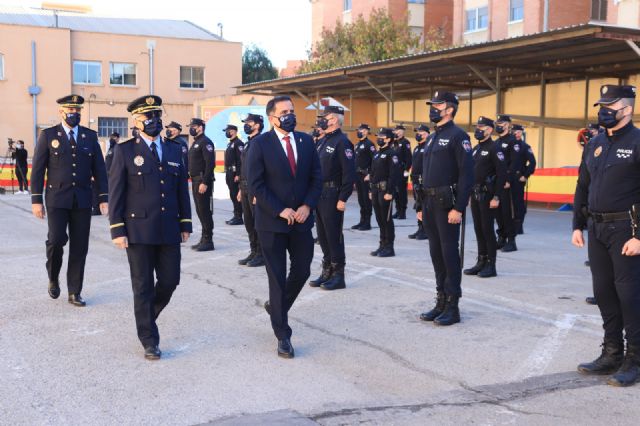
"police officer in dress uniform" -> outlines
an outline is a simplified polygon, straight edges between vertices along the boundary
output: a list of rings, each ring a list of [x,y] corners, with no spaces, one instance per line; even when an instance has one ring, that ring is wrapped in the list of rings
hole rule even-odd
[[[228,124],[224,130],[225,136],[229,141],[225,151],[224,162],[226,182],[230,192],[230,197],[233,204],[233,217],[225,222],[227,225],[239,225],[243,224],[242,213],[242,204],[238,198],[242,154],[244,147],[244,143],[237,136],[238,128],[234,125]]]
[[[182,149],[178,140],[162,139],[162,98],[148,94],[129,103],[127,110],[132,114],[135,124],[140,130],[139,137],[124,141],[116,146],[109,176],[109,195],[112,202],[109,209],[111,236],[115,245],[126,250],[130,271],[134,301],[134,310],[138,337],[144,348],[145,359],[156,360],[162,356],[159,347],[159,334],[156,321],[160,313],[167,305],[180,280],[181,242],[187,242],[192,229],[187,173],[182,160]]]
[[[401,180],[403,168],[399,156],[392,146],[395,135],[391,128],[380,128],[377,134],[377,142],[379,149],[373,157],[370,174],[364,178],[370,183],[370,195],[376,220],[378,224],[380,232],[379,245],[377,249],[371,252],[371,256],[384,257],[390,257],[395,256],[394,246],[395,234],[395,228],[392,215],[393,195],[398,184]]]
[[[404,137],[406,129],[402,124],[395,126],[394,132],[395,136],[394,144],[394,148],[401,162],[403,169],[403,173],[397,189],[395,202],[396,204],[396,212],[393,216],[394,219],[406,220],[406,212],[408,204],[408,182],[409,172],[411,168],[412,154],[410,141]]]
[[[105,157],[105,166],[107,174],[108,175],[112,164],[113,158],[114,149],[120,138],[120,134],[117,132],[113,132],[110,136],[109,141],[109,145]]]
[[[323,188],[317,208],[317,227],[318,239],[323,252],[322,269],[320,276],[308,284],[312,287],[320,287],[326,290],[342,289],[346,287],[344,276],[345,262],[346,262],[343,230],[344,212],[346,208],[346,203],[352,192],[355,178],[355,163],[353,146],[341,129],[344,121],[344,108],[339,106],[326,106],[317,119],[318,127],[324,131],[325,135],[317,146],[317,150],[322,170]]]
[[[186,170],[189,170],[188,161],[188,153],[189,149],[187,140],[181,135],[182,130],[182,126],[178,123],[172,120],[165,128],[165,137],[167,141],[175,141],[181,145],[182,157],[183,162]]]
[[[587,223],[589,231],[588,247],[594,292],[603,321],[604,341],[601,355],[595,361],[578,365],[578,371],[587,374],[613,374],[607,382],[612,386],[628,386],[634,384],[640,376],[640,258],[640,131],[632,122],[636,93],[635,86],[603,85],[600,91],[598,121],[607,131],[595,137],[585,147],[575,193],[572,243],[579,247],[584,247],[583,228]],[[625,355],[624,338],[627,346]]]
[[[239,265],[245,265],[251,267],[256,267],[265,265],[261,247],[255,227],[255,200],[253,196],[249,191],[248,178],[249,173],[247,160],[249,151],[255,138],[261,134],[264,128],[264,121],[262,115],[254,114],[249,114],[243,121],[244,125],[243,129],[248,138],[241,155],[240,184],[240,190],[238,196],[242,204],[242,210],[244,217],[244,224],[249,238],[250,246],[250,252],[248,256],[238,261]]]
[[[478,246],[478,254],[477,263],[472,267],[463,271],[464,275],[476,275],[481,278],[495,277],[497,275],[496,268],[496,259],[497,243],[495,238],[494,223],[495,211],[499,206],[506,179],[506,170],[505,157],[498,144],[490,138],[495,126],[494,121],[486,117],[480,116],[477,122],[474,136],[478,143],[473,149],[472,154],[474,161],[474,184],[471,199],[471,209],[473,218],[474,228]]]
[[[511,158],[511,165],[510,173],[512,177],[511,188],[512,202],[513,206],[514,228],[516,234],[523,234],[523,224],[526,213],[525,194],[525,189],[528,179],[535,171],[536,163],[535,156],[532,149],[524,140],[524,126],[517,124],[513,124],[512,129],[515,140],[512,148],[514,152]]]
[[[189,133],[194,139],[189,151],[189,172],[192,182],[192,192],[197,214],[202,226],[202,233],[200,241],[191,248],[197,251],[209,251],[214,250],[214,245],[212,239],[213,229],[214,225],[211,204],[214,181],[215,155],[215,148],[213,143],[208,137],[204,135],[205,126],[205,122],[198,118],[193,118],[189,124]]]
[[[100,212],[106,215],[108,210],[107,197],[107,179],[103,155],[95,131],[79,125],[80,121],[80,114],[84,101],[83,97],[78,95],[68,95],[57,100],[61,124],[45,129],[41,132],[36,145],[33,158],[31,183],[32,211],[37,218],[43,219],[45,215],[44,199],[48,221],[48,234],[46,244],[47,260],[46,264],[49,280],[49,294],[54,300],[60,296],[59,273],[62,266],[64,245],[69,241],[69,256],[67,272],[68,302],[76,306],[85,306],[85,302],[81,296],[83,285],[85,263],[88,250],[90,226],[92,210],[92,184],[99,188]],[[45,174],[47,178],[46,189],[44,184]]]
[[[357,134],[358,142],[355,146],[356,187],[360,212],[360,221],[350,229],[367,231],[371,229],[372,204],[369,195],[370,189],[369,182],[364,180],[370,172],[372,160],[376,152],[376,147],[369,138],[370,128],[368,124],[362,123],[357,129]]]
[[[504,252],[511,252],[517,250],[515,239],[516,233],[513,217],[512,196],[512,185],[514,178],[512,171],[514,167],[521,163],[524,154],[521,150],[520,144],[515,140],[515,136],[511,132],[511,116],[504,114],[500,114],[495,121],[495,131],[499,137],[497,141],[505,157],[505,161],[507,166],[507,180],[504,187],[503,196],[503,201],[500,205],[499,209],[496,213],[496,220],[498,225],[497,234],[498,238],[497,245],[498,249]]]
[[[473,159],[471,154],[472,148],[467,133],[453,122],[459,103],[457,95],[444,91],[436,91],[434,98],[426,103],[430,106],[430,120],[436,124],[435,130],[429,137],[423,161],[422,181],[424,186],[422,210],[417,217],[422,220],[429,240],[429,249],[436,276],[436,305],[431,311],[421,314],[420,318],[425,321],[432,321],[438,325],[451,325],[460,321],[458,302],[461,295],[461,262],[458,243],[462,216],[466,209],[473,183]]]
[[[414,201],[414,208],[416,212],[420,210],[419,205],[421,204],[423,187],[422,182],[422,168],[425,149],[425,143],[430,131],[429,127],[423,124],[415,128],[415,137],[417,144],[413,151],[411,173]],[[427,236],[421,220],[418,220],[418,228],[415,233],[408,235],[408,239],[426,240]]]

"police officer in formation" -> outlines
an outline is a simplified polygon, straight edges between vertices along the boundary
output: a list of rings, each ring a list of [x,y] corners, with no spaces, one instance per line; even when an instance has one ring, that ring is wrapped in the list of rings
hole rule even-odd
[[[108,175],[113,159],[114,148],[120,139],[120,134],[117,132],[113,132],[110,136],[109,141],[109,145],[105,157],[105,166],[107,174]]]
[[[366,231],[371,229],[372,204],[369,195],[370,189],[369,182],[365,181],[365,177],[370,174],[372,159],[376,152],[376,147],[369,138],[370,128],[368,124],[363,123],[358,126],[356,134],[358,141],[355,147],[356,186],[360,212],[360,221],[350,229]]]
[[[244,149],[244,143],[237,136],[238,131],[237,126],[228,124],[224,130],[225,136],[229,141],[226,148],[224,158],[224,162],[226,182],[230,192],[230,196],[233,206],[233,217],[225,222],[229,225],[239,225],[243,224],[242,213],[242,204],[238,198],[242,153]]]
[[[417,144],[413,151],[411,172],[411,176],[414,199],[414,208],[416,212],[420,210],[419,205],[421,204],[423,187],[422,182],[422,166],[426,143],[430,130],[428,126],[422,124],[415,129],[415,137]],[[418,220],[418,227],[415,233],[409,235],[408,239],[426,240],[427,236],[422,223],[422,220]]]
[[[60,296],[59,275],[62,265],[64,247],[69,240],[69,255],[67,271],[68,302],[79,307],[87,305],[81,295],[83,286],[85,263],[88,250],[92,208],[92,186],[97,185],[101,213],[106,214],[108,209],[107,198],[107,179],[103,155],[95,131],[79,125],[84,101],[84,97],[77,95],[68,95],[57,100],[61,124],[45,129],[41,132],[36,145],[32,162],[31,190],[32,210],[35,217],[44,219],[46,202],[46,215],[48,219],[48,234],[46,244],[46,267],[49,279],[48,291],[51,298],[56,299]],[[47,179],[46,189],[44,184],[45,174]]]
[[[505,202],[500,204],[499,210],[496,214],[496,219],[498,226],[497,233],[498,237],[497,248],[504,252],[511,252],[517,250],[516,241],[516,231],[513,218],[512,197],[512,184],[514,180],[514,176],[512,172],[517,165],[521,164],[524,153],[521,146],[516,140],[511,131],[511,116],[504,114],[500,114],[495,121],[495,131],[499,136],[497,141],[504,154],[507,167],[507,180],[505,184],[503,193]]]
[[[525,197],[525,189],[527,181],[530,175],[534,173],[536,164],[535,157],[531,148],[524,140],[524,127],[518,124],[513,124],[512,129],[514,140],[511,153],[508,173],[510,178],[512,203],[513,207],[513,223],[515,234],[523,234],[523,223],[526,212]],[[513,244],[515,248],[515,238]]]
[[[423,161],[422,181],[424,186],[422,208],[417,218],[422,219],[429,241],[429,249],[435,273],[437,294],[435,307],[419,317],[425,321],[432,321],[438,325],[448,326],[460,321],[458,302],[461,295],[461,262],[458,243],[460,235],[460,227],[473,185],[473,168],[472,147],[466,132],[454,124],[454,118],[457,112],[459,103],[458,97],[453,92],[437,91],[432,99],[426,103],[430,106],[430,120],[436,125],[435,130],[429,137]]]
[[[28,153],[24,146],[24,141],[18,140],[16,144],[16,148],[11,152],[11,156],[15,161],[15,173],[18,181],[19,189],[17,194],[28,194],[28,188],[29,186],[27,177],[28,171]]]
[[[182,131],[182,127],[178,122],[172,121],[167,125],[165,127],[165,138],[169,141],[174,141],[180,144],[181,148],[182,155],[182,159],[186,170],[188,170],[188,153],[189,149],[187,140],[181,135]]]
[[[370,174],[364,179],[370,183],[370,196],[373,208],[380,232],[379,244],[378,248],[370,253],[372,256],[383,257],[390,257],[395,256],[394,246],[395,234],[395,228],[393,220],[392,209],[394,192],[402,180],[403,167],[399,157],[393,146],[395,135],[391,128],[380,128],[377,134],[377,144],[379,148],[373,158]]]
[[[352,192],[355,178],[355,164],[353,146],[346,135],[341,129],[344,122],[344,108],[337,106],[326,106],[317,119],[318,127],[326,133],[317,146],[317,150],[321,165],[323,186],[321,195],[317,208],[317,235],[323,254],[321,275],[316,279],[309,282],[311,287],[320,287],[326,290],[342,289],[346,287],[344,273],[346,260],[343,231],[344,212],[346,208],[346,203]]]
[[[116,146],[109,178],[109,195],[112,202],[108,208],[112,241],[117,247],[126,249],[130,270],[134,300],[134,310],[138,337],[144,348],[145,359],[156,360],[162,356],[159,347],[159,334],[156,321],[161,311],[167,306],[180,280],[181,242],[186,242],[192,230],[190,203],[186,169],[183,163],[181,143],[174,139],[163,139],[160,135],[162,128],[162,98],[150,94],[137,99],[130,103],[127,109],[132,115],[136,126],[140,130],[139,137],[124,141]]]
[[[192,182],[192,192],[197,214],[202,226],[202,232],[200,241],[191,248],[197,251],[209,251],[214,250],[214,245],[212,239],[213,230],[212,195],[214,181],[215,155],[215,148],[213,143],[208,137],[204,135],[205,126],[205,122],[198,118],[191,118],[189,133],[193,138],[193,142],[189,150],[189,172]]]
[[[595,361],[580,364],[577,370],[585,374],[601,375],[612,374],[607,383],[614,386],[629,386],[636,382],[640,376],[640,256],[640,131],[632,121],[637,88],[627,85],[603,85],[600,91],[600,98],[594,106],[599,106],[598,122],[607,131],[594,137],[585,147],[575,193],[572,243],[579,247],[584,247],[583,228],[587,225],[589,230],[588,249],[595,297],[603,319],[604,337],[601,354]]]
[[[253,195],[249,192],[248,177],[248,164],[247,159],[251,148],[255,138],[261,134],[264,128],[264,120],[262,115],[254,114],[250,114],[243,120],[244,126],[243,130],[247,137],[247,141],[241,153],[240,169],[239,190],[238,197],[242,205],[242,210],[244,217],[244,223],[248,236],[250,244],[250,254],[237,262],[241,265],[252,267],[264,266],[264,260],[260,243],[256,229],[254,216],[255,212],[255,201]]]
[[[406,128],[401,124],[396,126],[394,132],[395,136],[394,143],[394,148],[400,160],[403,170],[400,182],[397,189],[395,202],[396,204],[396,212],[393,216],[394,219],[406,220],[406,212],[408,204],[408,182],[409,172],[411,168],[412,154],[410,141],[405,136]]]
[[[474,136],[478,143],[473,149],[472,154],[474,162],[474,183],[471,198],[471,210],[473,218],[474,229],[478,246],[478,254],[477,263],[472,267],[463,271],[465,275],[476,275],[481,278],[495,277],[497,275],[496,268],[496,261],[497,243],[495,238],[494,223],[495,211],[501,202],[510,202],[510,200],[501,200],[506,179],[506,167],[504,154],[497,143],[490,138],[495,126],[494,121],[486,117],[480,116],[477,122]]]

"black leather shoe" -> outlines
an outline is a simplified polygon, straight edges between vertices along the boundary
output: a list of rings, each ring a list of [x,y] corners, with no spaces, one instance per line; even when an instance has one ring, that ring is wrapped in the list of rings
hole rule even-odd
[[[593,305],[597,305],[597,301],[595,297],[591,296],[593,297],[586,297],[585,302],[588,304]]]
[[[321,273],[319,277],[309,282],[309,287],[318,287],[328,281],[331,277],[332,270],[331,269],[331,263],[323,260],[322,264],[322,268]]]
[[[350,228],[354,230],[359,230],[362,225],[362,223],[359,223],[354,225]]]
[[[434,319],[434,324],[441,326],[449,326],[460,322],[460,315],[459,311],[458,302],[459,298],[455,296],[447,296],[445,302],[445,308],[442,314]]]
[[[496,241],[496,247],[499,251],[500,250],[506,245],[506,240],[504,237],[500,236],[499,236]]]
[[[157,345],[153,345],[151,346],[145,347],[144,354],[145,359],[150,360],[158,360],[161,358],[161,354],[162,354],[158,346]]]
[[[393,246],[387,246],[385,247],[384,247],[378,252],[377,256],[380,257],[393,257],[395,256],[395,252]]]
[[[463,270],[463,274],[466,275],[477,275],[484,267],[488,259],[488,256],[480,255],[477,258],[477,263],[473,266],[471,268],[465,269]]]
[[[513,252],[518,250],[516,244],[515,237],[510,237],[509,239],[508,237],[506,244],[502,247],[501,251],[504,252]]]
[[[195,250],[199,252],[211,251],[215,250],[214,245],[212,241],[207,241],[209,242],[204,242],[199,245]]]
[[[397,215],[397,219],[402,220],[406,220],[406,211],[402,210],[403,211],[399,211]]]
[[[277,351],[279,357],[285,358],[289,359],[294,358],[294,349],[292,345],[291,344],[290,339],[285,339],[281,340],[278,340],[278,344]]]
[[[263,306],[264,306],[265,311],[267,312],[270,317],[271,315],[271,309],[270,302],[268,301],[266,301]]]
[[[607,383],[612,386],[625,387],[630,386],[637,382],[640,378],[640,348],[636,348],[628,345],[626,354],[623,363],[616,373],[609,379]]]
[[[436,318],[443,313],[445,306],[445,294],[442,292],[437,292],[436,299],[436,304],[434,308],[429,311],[422,313],[419,318],[423,321],[431,322]]]
[[[579,364],[577,369],[580,373],[592,375],[606,375],[614,373],[622,366],[624,359],[624,347],[622,342],[605,342],[602,345],[602,351],[600,356],[595,360],[591,362]]]
[[[50,281],[49,284],[48,289],[48,293],[52,299],[56,299],[58,298],[60,294],[60,290],[59,283],[56,281]]]
[[[392,216],[393,219],[398,219],[398,212],[396,211]]]
[[[235,217],[233,218],[227,222],[227,224],[232,226],[236,225],[240,225],[244,224],[243,219],[238,217]]]
[[[80,295],[81,294],[70,294],[68,297],[68,302],[73,305],[78,307],[82,307],[86,306],[86,303]]]
[[[263,256],[260,254],[258,254],[246,264],[246,266],[251,267],[257,267],[264,266],[265,264]]]
[[[345,264],[340,264],[332,263],[331,266],[332,273],[330,279],[319,286],[325,290],[330,290],[345,289],[346,285],[344,277],[344,272]]]
[[[416,233],[410,234],[409,233],[408,238],[411,239],[416,239],[416,237],[418,233],[418,231],[414,232]]]
[[[378,256],[378,255],[383,248],[383,247],[381,244],[377,249],[371,252],[370,253],[371,256]]]
[[[247,257],[242,259],[238,260],[238,264],[241,265],[247,265],[247,263],[251,261],[256,255],[256,253],[252,251]]]
[[[590,267],[590,262],[591,261],[587,260],[584,262],[584,266],[586,267]]]
[[[197,250],[202,243],[203,241],[202,237],[198,242],[198,243],[195,244],[191,246],[192,251],[193,250]]]
[[[478,272],[477,276],[480,278],[485,278],[496,277],[497,275],[496,267],[495,263],[495,259],[487,259],[485,264],[482,270]]]
[[[420,241],[427,240],[428,238],[425,232],[424,231],[420,231],[416,234],[415,239],[415,240]]]
[[[363,231],[367,231],[372,229],[370,223],[365,223],[361,225],[358,230]]]

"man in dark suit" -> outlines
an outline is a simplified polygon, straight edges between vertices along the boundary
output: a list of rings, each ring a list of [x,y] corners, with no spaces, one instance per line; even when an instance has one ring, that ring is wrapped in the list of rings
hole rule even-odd
[[[32,164],[31,190],[32,194],[32,213],[42,220],[45,216],[45,200],[48,220],[48,234],[46,244],[47,261],[46,266],[49,278],[49,296],[56,300],[60,295],[59,274],[62,266],[64,245],[69,241],[69,256],[67,272],[68,302],[80,308],[86,304],[81,295],[86,257],[88,250],[90,226],[92,210],[92,185],[97,185],[101,213],[106,214],[108,209],[107,198],[107,180],[105,166],[101,148],[95,131],[79,125],[80,114],[85,99],[78,95],[69,95],[57,100],[62,123],[43,130],[40,134],[35,149]],[[48,179],[45,189],[45,174]]]
[[[186,242],[192,230],[190,203],[186,169],[182,159],[182,148],[179,140],[161,138],[160,133],[162,129],[162,100],[157,96],[149,95],[137,99],[129,104],[128,111],[133,115],[136,126],[140,129],[139,137],[130,139],[118,144],[115,149],[113,161],[109,175],[109,193],[112,200],[109,211],[111,236],[115,245],[126,249],[130,270],[134,300],[134,309],[138,336],[144,348],[145,359],[154,360],[160,359],[159,335],[156,319],[168,303],[180,280],[181,242]]]
[[[288,359],[294,357],[294,350],[290,341],[292,331],[288,323],[288,312],[310,274],[310,265],[313,257],[314,243],[311,231],[314,221],[312,210],[316,208],[322,189],[322,179],[319,159],[311,137],[307,133],[295,132],[296,120],[293,103],[288,96],[277,96],[267,103],[266,112],[273,129],[255,139],[248,156],[248,178],[250,190],[257,199],[255,211],[255,226],[261,243],[269,281],[269,300],[264,307],[270,315],[273,329],[278,341],[277,355]],[[286,267],[287,251],[291,262],[288,277]]]

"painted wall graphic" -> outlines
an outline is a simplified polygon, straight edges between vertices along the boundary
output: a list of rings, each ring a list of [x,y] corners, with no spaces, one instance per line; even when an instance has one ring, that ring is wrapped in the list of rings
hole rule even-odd
[[[262,115],[265,123],[265,130],[269,130],[269,125],[265,110],[265,106],[255,105],[250,106],[201,106],[201,117],[206,123],[205,133],[214,143],[217,150],[225,150],[228,142],[225,136],[223,130],[229,123],[238,127],[238,136],[246,142],[247,136],[243,131],[243,124],[241,120],[245,118],[249,113],[253,114]]]

